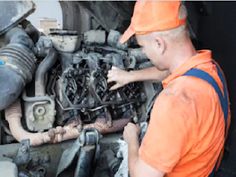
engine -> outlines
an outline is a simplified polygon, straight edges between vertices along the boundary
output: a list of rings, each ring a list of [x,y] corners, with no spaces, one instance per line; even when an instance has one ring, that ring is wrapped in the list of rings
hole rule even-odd
[[[74,176],[84,177],[91,176],[125,176],[123,171],[118,169],[125,155],[121,156],[121,149],[125,147],[124,142],[120,142],[121,132],[128,122],[143,123],[147,121],[154,97],[158,89],[158,85],[151,82],[137,82],[128,84],[115,90],[110,89],[115,83],[108,83],[107,73],[114,67],[127,71],[136,70],[151,66],[151,64],[138,46],[134,39],[125,44],[120,44],[119,39],[121,34],[117,31],[91,30],[80,35],[75,31],[52,29],[50,34],[46,36],[37,31],[30,23],[25,20],[15,27],[8,29],[0,38],[0,111],[5,110],[0,115],[0,143],[7,147],[0,146],[0,157],[8,158],[15,163],[10,164],[14,170],[16,165],[19,170],[17,174],[22,177],[47,176],[72,176],[69,169],[73,166]],[[14,142],[21,142],[16,146],[12,147]],[[77,159],[77,163],[72,163],[73,159]]]
[[[113,84],[107,84],[107,75],[112,66],[125,70],[134,70],[138,69],[142,63],[138,63],[132,52],[118,49],[107,45],[105,43],[99,44],[100,41],[105,41],[106,39],[96,39],[95,36],[102,36],[105,38],[105,31],[90,31],[85,34],[87,37],[85,42],[81,40],[81,45],[79,50],[75,50],[75,45],[72,53],[70,49],[65,49],[67,44],[60,42],[54,38],[64,37],[62,39],[70,38],[76,34],[69,31],[53,31],[50,37],[53,41],[52,45],[57,47],[57,49],[50,48],[47,55],[39,65],[35,77],[35,92],[32,97],[32,87],[28,88],[22,97],[24,102],[25,114],[27,128],[31,131],[43,131],[52,128],[54,125],[63,126],[72,122],[81,130],[84,125],[94,123],[98,120],[103,120],[104,126],[112,128],[113,121],[123,119],[137,121],[143,116],[141,111],[143,103],[147,102],[143,83],[132,83],[113,91],[109,90]],[[40,42],[47,43],[48,39],[44,39]],[[115,30],[110,32],[119,35]],[[115,35],[113,38],[119,39]],[[94,39],[90,40],[89,38],[93,38],[94,35]]]

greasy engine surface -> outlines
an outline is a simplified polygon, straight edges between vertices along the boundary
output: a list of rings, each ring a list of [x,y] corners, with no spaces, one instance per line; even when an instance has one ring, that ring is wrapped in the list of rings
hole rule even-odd
[[[128,71],[140,69],[151,66],[146,57],[134,41],[123,45],[118,42],[120,35],[118,31],[112,30],[108,32],[100,30],[87,31],[81,37],[74,31],[53,29],[48,36],[42,35],[29,23],[25,24],[12,29],[2,36],[2,45],[0,50],[1,72],[6,73],[10,72],[13,74],[5,77],[11,82],[0,81],[6,86],[10,83],[14,84],[12,92],[17,90],[17,94],[7,98],[8,94],[3,95],[8,104],[2,104],[0,109],[4,109],[5,114],[1,114],[1,141],[4,145],[0,147],[3,150],[0,155],[10,159],[17,167],[19,176],[25,177],[42,176],[115,176],[124,175],[122,171],[118,173],[123,156],[116,155],[124,146],[119,139],[124,126],[131,121],[138,123],[147,121],[152,99],[157,89],[152,82],[144,82],[131,83],[121,88],[111,91],[110,89],[114,83],[107,83],[107,73],[113,66]],[[13,145],[17,140],[22,145]],[[35,41],[32,37],[38,36]],[[31,31],[31,37],[27,32]]]

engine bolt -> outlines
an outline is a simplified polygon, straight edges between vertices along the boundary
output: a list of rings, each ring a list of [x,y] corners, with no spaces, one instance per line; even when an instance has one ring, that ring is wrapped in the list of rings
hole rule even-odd
[[[46,111],[44,107],[42,106],[38,106],[35,111],[36,115],[41,116],[43,116],[44,115]]]

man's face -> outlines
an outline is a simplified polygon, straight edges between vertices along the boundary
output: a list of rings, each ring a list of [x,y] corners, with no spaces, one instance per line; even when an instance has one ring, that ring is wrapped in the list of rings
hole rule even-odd
[[[163,67],[164,58],[161,51],[160,50],[156,40],[146,35],[136,35],[136,38],[138,43],[142,49],[143,53],[145,53],[148,58],[154,66],[156,66],[159,70],[163,70],[167,69]]]

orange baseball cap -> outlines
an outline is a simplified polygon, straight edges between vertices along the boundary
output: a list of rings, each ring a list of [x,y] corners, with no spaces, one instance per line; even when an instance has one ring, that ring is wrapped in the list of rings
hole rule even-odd
[[[181,3],[180,1],[167,1],[147,0],[140,0],[136,2],[130,26],[128,28],[124,33],[120,39],[120,43],[123,43],[127,41],[132,35],[137,34],[146,34],[150,32],[159,31],[163,31],[171,29],[176,28],[186,23],[186,18],[180,19],[179,16],[179,11]]]

